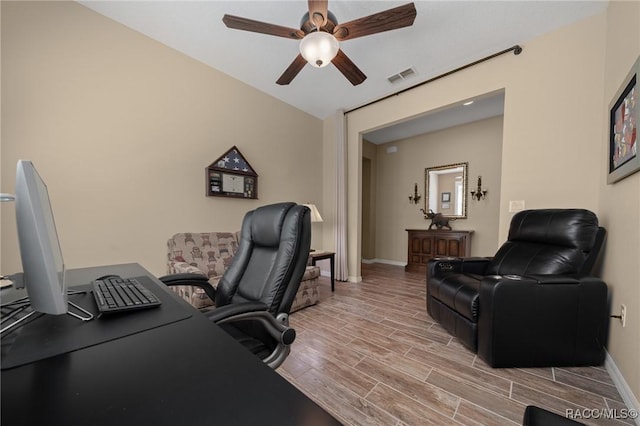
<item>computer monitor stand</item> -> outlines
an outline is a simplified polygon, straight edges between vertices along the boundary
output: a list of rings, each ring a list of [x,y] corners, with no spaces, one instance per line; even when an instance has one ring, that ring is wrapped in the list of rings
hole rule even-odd
[[[15,308],[7,314],[0,322],[1,323],[15,317],[30,307],[28,296],[0,305],[0,308],[11,307]],[[83,321],[89,321],[94,319],[94,315],[90,312],[76,304],[68,300],[68,305],[86,316],[77,313],[70,310],[66,314]],[[40,312],[32,310],[32,311],[6,326],[0,329],[0,334],[22,323],[35,314]],[[67,292],[68,295],[83,294],[88,291],[70,291]]]

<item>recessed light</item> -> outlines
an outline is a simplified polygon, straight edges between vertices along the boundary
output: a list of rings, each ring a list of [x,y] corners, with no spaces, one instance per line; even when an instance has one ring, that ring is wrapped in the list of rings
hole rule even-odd
[[[473,100],[463,103],[463,106],[468,106],[474,103],[474,101]]]

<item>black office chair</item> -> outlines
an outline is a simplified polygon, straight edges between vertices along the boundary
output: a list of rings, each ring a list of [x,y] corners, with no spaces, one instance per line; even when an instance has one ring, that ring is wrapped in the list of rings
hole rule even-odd
[[[606,283],[592,275],[606,233],[604,228],[599,227],[596,215],[585,209],[544,209],[523,211],[516,214],[511,221],[508,239],[492,258],[451,258],[430,259],[427,272],[427,310],[433,319],[493,367],[525,367],[602,365],[605,355],[604,350],[608,320],[608,292]]]
[[[215,290],[204,275],[192,274],[179,274],[164,276],[159,279],[168,285],[191,285],[203,288],[209,297],[215,301],[216,309],[204,312],[210,319],[221,327],[272,368],[277,368],[287,357],[295,337],[295,330],[289,327],[288,316],[292,304],[304,273],[309,255],[311,232],[310,211],[307,207],[293,203],[281,203],[260,207],[246,214],[243,221],[238,249]]]

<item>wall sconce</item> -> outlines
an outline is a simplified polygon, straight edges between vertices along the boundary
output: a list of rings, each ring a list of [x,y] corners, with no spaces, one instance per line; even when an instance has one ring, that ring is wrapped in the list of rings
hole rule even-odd
[[[487,190],[482,188],[482,176],[478,176],[477,187],[475,191],[473,190],[470,192],[473,198],[477,199],[478,201],[482,199],[485,199],[485,197],[488,191]]]
[[[418,193],[417,183],[415,183],[414,186],[414,192],[413,194],[409,194],[408,198],[409,198],[410,203],[417,204],[421,198],[421,194]]]

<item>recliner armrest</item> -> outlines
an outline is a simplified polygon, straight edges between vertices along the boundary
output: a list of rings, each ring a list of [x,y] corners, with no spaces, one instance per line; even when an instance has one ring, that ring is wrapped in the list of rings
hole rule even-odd
[[[482,257],[468,257],[464,258],[458,257],[438,257],[430,259],[427,266],[429,276],[438,276],[447,273],[466,273],[482,275],[489,264],[492,258]]]
[[[492,258],[488,257],[467,257],[462,259],[462,266],[461,272],[464,273],[483,275],[486,269],[491,262]]]
[[[215,302],[216,296],[216,289],[209,283],[208,279],[205,275],[196,273],[181,273],[168,275],[157,278],[167,286],[183,285],[186,286],[193,286],[202,288],[210,299]]]
[[[437,275],[441,273],[460,272],[462,262],[462,258],[456,257],[437,257],[429,260],[427,264],[429,275],[433,276]]]
[[[576,276],[556,275],[528,275],[523,278],[534,280],[538,284],[544,285],[561,284],[580,284],[581,282],[580,278]],[[514,276],[508,276],[507,274],[506,278],[514,279]]]
[[[600,365],[604,360],[604,349],[608,316],[606,284],[599,278],[588,276],[538,275],[525,276],[491,275],[483,278],[480,283],[478,329],[478,355],[493,367],[535,367],[547,365]]]

